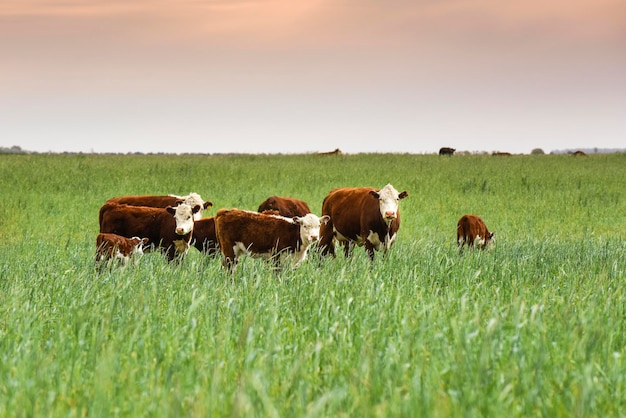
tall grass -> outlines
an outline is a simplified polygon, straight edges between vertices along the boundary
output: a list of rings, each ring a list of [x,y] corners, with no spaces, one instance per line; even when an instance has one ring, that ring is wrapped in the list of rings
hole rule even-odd
[[[578,159],[568,156],[461,157],[443,158],[423,155],[367,154],[323,158],[313,155],[178,156],[0,155],[0,416],[506,416],[619,416],[626,406],[626,272],[625,155],[605,155]],[[382,187],[388,182],[410,194],[401,202],[402,224],[396,244],[384,258],[379,252],[372,264],[361,247],[349,258],[323,259],[315,252],[298,268],[275,273],[261,260],[245,258],[232,279],[225,273],[218,258],[205,258],[193,250],[181,265],[169,264],[159,253],[146,254],[135,266],[97,272],[93,263],[98,209],[107,198],[126,194],[199,192],[218,207],[253,209],[271,193],[302,198],[320,215],[322,199],[331,188],[349,185]],[[495,250],[459,253],[454,242],[456,221],[464,213],[478,213],[497,234]]]

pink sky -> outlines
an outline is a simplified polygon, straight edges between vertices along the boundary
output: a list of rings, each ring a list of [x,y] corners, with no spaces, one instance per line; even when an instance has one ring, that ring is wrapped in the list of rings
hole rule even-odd
[[[443,145],[463,150],[500,150],[529,153],[531,149],[626,148],[626,4],[621,0],[573,0],[510,2],[491,0],[197,0],[170,1],[4,0],[0,5],[0,147],[18,146],[32,151],[137,152],[314,152],[340,148],[346,152],[435,152]]]

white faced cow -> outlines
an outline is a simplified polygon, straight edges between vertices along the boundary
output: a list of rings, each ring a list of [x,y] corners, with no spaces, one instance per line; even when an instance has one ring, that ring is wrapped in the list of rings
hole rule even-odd
[[[239,259],[243,254],[270,259],[278,263],[282,257],[290,257],[296,267],[306,258],[309,246],[319,238],[320,224],[328,222],[329,216],[320,217],[310,213],[301,217],[297,216],[289,218],[278,215],[234,209],[220,209],[215,216],[215,224],[219,247],[224,257],[223,265],[233,273]]]
[[[117,234],[128,238],[138,236],[148,238],[150,246],[164,249],[170,262],[176,258],[182,258],[188,252],[194,225],[193,215],[201,209],[199,205],[192,207],[186,204],[182,203],[175,207],[159,208],[139,206],[122,205],[113,203],[105,203],[100,210],[100,232]]]
[[[335,240],[344,244],[345,256],[349,255],[350,247],[354,245],[363,246],[372,261],[374,257],[374,250],[381,251],[387,251],[395,240],[400,224],[399,200],[409,196],[406,191],[399,193],[390,183],[379,190],[372,188],[341,188],[332,190],[323,201],[322,214],[330,217],[330,221],[321,227],[320,245],[323,255],[330,254],[334,256],[335,252]]]
[[[194,220],[202,219],[202,210],[209,208],[213,205],[211,201],[204,201],[198,193],[192,192],[185,196],[171,195],[131,195],[116,197],[108,199],[106,203],[111,203],[124,204],[134,206],[144,206],[151,207],[166,208],[170,206],[174,207],[181,203],[185,203],[191,207],[200,206],[200,210],[194,213]]]

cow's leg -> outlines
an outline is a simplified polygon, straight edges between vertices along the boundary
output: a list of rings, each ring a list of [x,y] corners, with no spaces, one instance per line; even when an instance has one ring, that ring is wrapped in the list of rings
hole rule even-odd
[[[368,255],[373,262],[374,259],[374,255],[375,251],[374,246],[365,235],[364,238],[364,246],[366,251]]]
[[[325,256],[330,254],[334,257],[335,256],[334,239],[334,233],[333,228],[332,221],[328,221],[327,223],[322,225],[320,231],[320,235],[319,248],[321,248],[321,255]]]

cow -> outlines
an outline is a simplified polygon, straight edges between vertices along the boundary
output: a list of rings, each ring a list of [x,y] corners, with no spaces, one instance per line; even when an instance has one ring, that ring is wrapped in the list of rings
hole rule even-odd
[[[492,153],[492,156],[511,156],[513,155],[509,152],[500,152],[496,151]]]
[[[194,221],[192,244],[197,250],[206,255],[214,255],[218,253],[219,249],[215,226],[215,217],[208,217]]]
[[[585,152],[581,150],[578,150],[574,152],[571,154],[574,156],[587,156],[587,154]]]
[[[465,244],[468,248],[475,247],[483,249],[492,246],[495,240],[495,232],[489,232],[485,222],[477,215],[465,214],[457,221],[457,243],[461,251],[462,251]]]
[[[400,225],[400,219],[399,200],[406,198],[408,195],[407,190],[399,193],[390,183],[379,190],[368,187],[350,187],[334,189],[323,199],[322,216],[330,216],[330,221],[322,226],[319,245],[322,249],[322,255],[335,255],[334,241],[343,242],[346,258],[349,254],[351,247],[355,245],[364,246],[371,260],[374,260],[374,250],[386,252],[394,242]]]
[[[125,204],[133,206],[143,206],[163,208],[170,206],[174,207],[180,203],[185,203],[193,207],[197,205],[201,205],[201,210],[194,214],[194,219],[202,219],[202,210],[210,208],[213,204],[211,201],[204,201],[198,193],[192,192],[185,196],[180,196],[171,194],[167,195],[133,195],[110,198],[106,203],[110,203]]]
[[[442,147],[439,151],[439,155],[445,155],[452,156],[456,150],[455,148],[446,147]]]
[[[307,203],[299,199],[288,197],[270,196],[259,205],[258,212],[271,211],[277,211],[280,215],[291,218],[295,216],[299,216],[302,217],[311,212],[311,211]]]
[[[109,260],[121,262],[122,265],[126,265],[132,258],[143,255],[143,246],[148,243],[148,238],[142,238],[135,236],[131,238],[124,237],[113,233],[99,233],[96,238],[96,262],[100,263]]]
[[[191,206],[182,202],[175,207],[159,208],[112,203],[106,203],[100,208],[100,233],[113,233],[127,237],[139,236],[148,238],[150,247],[145,250],[148,251],[153,248],[163,249],[169,261],[182,259],[188,251],[194,226],[193,215],[201,209],[200,205]]]
[[[215,223],[219,247],[223,256],[223,266],[233,274],[240,257],[245,254],[255,257],[261,257],[273,261],[276,266],[287,258],[291,258],[294,268],[301,264],[306,258],[310,245],[318,240],[319,236],[320,226],[329,220],[328,216],[319,217],[315,214],[309,213],[302,217],[298,216],[291,218],[278,215],[235,209],[220,209],[215,216]]]
[[[317,154],[321,156],[326,156],[341,155],[343,154],[340,148],[337,148],[332,151],[326,152],[318,152]]]

